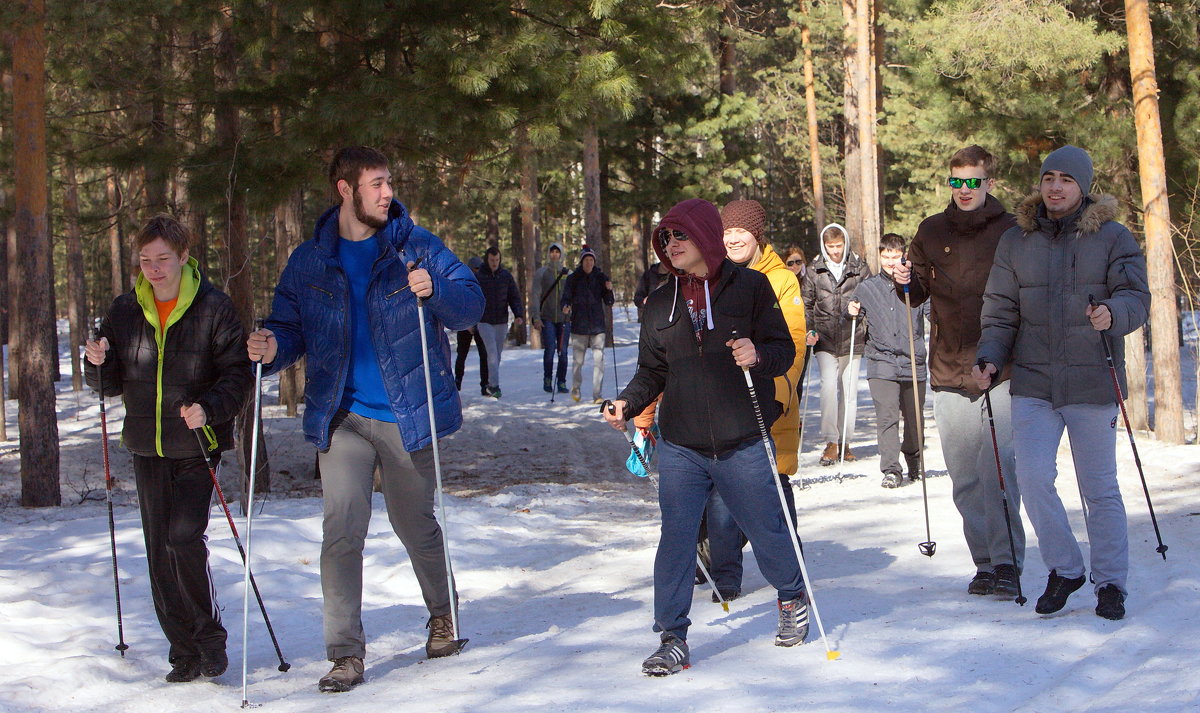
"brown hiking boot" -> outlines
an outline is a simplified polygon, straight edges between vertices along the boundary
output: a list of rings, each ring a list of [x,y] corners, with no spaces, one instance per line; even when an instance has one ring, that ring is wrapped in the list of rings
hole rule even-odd
[[[319,690],[323,692],[345,692],[364,681],[364,665],[361,658],[353,656],[346,656],[334,659],[334,665],[330,672],[319,680]]]
[[[844,461],[849,462],[857,460],[857,457],[852,453],[851,449],[848,444],[845,446],[844,457]]]
[[[436,658],[449,656],[458,653],[462,645],[454,638],[453,622],[450,614],[432,616],[426,624],[429,631],[426,646],[427,658]]]
[[[839,455],[838,448],[838,444],[833,442],[828,442],[821,456],[819,463],[823,466],[830,466],[838,460]]]

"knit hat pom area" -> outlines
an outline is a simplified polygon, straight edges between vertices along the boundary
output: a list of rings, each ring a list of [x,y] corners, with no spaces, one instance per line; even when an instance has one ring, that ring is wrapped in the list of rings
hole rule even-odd
[[[751,233],[759,244],[765,244],[765,211],[759,202],[752,200],[735,200],[725,205],[721,212],[721,217],[724,229],[741,228]]]

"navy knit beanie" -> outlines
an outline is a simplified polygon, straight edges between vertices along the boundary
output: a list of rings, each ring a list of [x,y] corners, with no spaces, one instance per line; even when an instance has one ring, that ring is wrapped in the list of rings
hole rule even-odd
[[[1079,186],[1084,197],[1089,195],[1093,178],[1093,164],[1087,152],[1080,148],[1072,145],[1066,145],[1048,154],[1042,163],[1040,176],[1044,176],[1049,171],[1056,170],[1071,176]]]

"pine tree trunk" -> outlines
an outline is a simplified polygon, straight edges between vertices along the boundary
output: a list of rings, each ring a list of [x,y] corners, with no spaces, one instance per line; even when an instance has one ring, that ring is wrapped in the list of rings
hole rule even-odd
[[[815,90],[815,81],[809,22],[810,16],[808,1],[801,0],[801,12],[804,18],[804,23],[801,28],[801,40],[803,51],[803,65],[810,160],[810,168],[813,196],[814,221],[819,229],[826,225],[826,211],[825,206]]]
[[[524,268],[524,296],[526,307],[527,320],[530,324],[538,318],[539,313],[537,301],[540,296],[534,294],[534,274],[539,251],[538,240],[538,227],[540,222],[538,172],[537,160],[526,127],[523,123],[518,129],[517,138],[517,148],[520,165],[520,186],[519,203],[521,210],[521,221],[520,240],[527,258]],[[530,347],[536,349],[542,348],[540,331],[530,329]]]
[[[66,240],[69,335],[73,391],[82,391],[84,386],[80,350],[89,334],[88,325],[87,300],[80,220],[79,198],[74,155],[68,152],[63,165],[64,199],[64,212]]]
[[[487,219],[485,231],[485,240],[488,246],[498,246],[500,234],[499,211],[494,208],[489,208],[487,215]],[[459,255],[460,259],[466,260],[465,256]]]
[[[20,289],[21,279],[18,239],[14,205],[14,217],[9,220],[7,225],[5,250],[7,258],[6,280],[8,288],[6,298],[8,315],[7,344],[9,353],[7,398],[14,400],[18,398],[19,377],[19,363],[11,357],[21,351],[21,326],[22,311],[20,305]]]
[[[860,185],[858,198],[862,207],[861,233],[852,241],[859,246],[858,251],[867,261],[873,271],[878,271],[879,216],[877,174],[877,164],[875,159],[874,64],[872,49],[874,31],[870,0],[856,0],[855,24],[856,28],[855,52],[856,56],[856,94],[858,98],[858,122],[857,126],[860,168]]]
[[[52,302],[48,297],[48,288],[53,279],[47,212],[48,204],[45,93],[45,0],[24,0],[18,5],[22,11],[12,37],[13,80],[14,174],[16,205],[14,221],[20,246],[19,255],[21,279],[18,284],[22,316],[20,323],[22,349],[16,355],[20,374],[18,416],[20,440],[21,505],[28,507],[60,506],[59,453],[56,401],[52,376],[57,359],[56,333]]]
[[[106,196],[110,222],[107,230],[111,264],[110,277],[112,294],[114,298],[125,292],[127,283],[125,277],[125,257],[123,247],[122,223],[123,199],[115,172],[110,167],[106,179]]]
[[[861,190],[862,159],[860,153],[860,137],[858,132],[860,104],[856,79],[857,67],[856,44],[856,9],[855,0],[842,0],[843,28],[843,139],[844,143],[842,196],[844,204],[844,226],[850,234],[848,248],[861,253],[861,240],[863,233],[863,218],[861,198],[858,194]]]
[[[1147,264],[1152,303],[1150,314],[1155,387],[1155,407],[1154,428],[1157,439],[1168,443],[1181,445],[1184,441],[1182,390],[1179,360],[1177,298],[1168,196],[1149,10],[1146,0],[1126,0],[1125,5],[1138,151],[1140,183],[1143,206]]]
[[[1136,430],[1145,430],[1149,427],[1145,347],[1145,328],[1139,328],[1124,338],[1125,354],[1125,368],[1127,383],[1126,408],[1132,428]]]
[[[301,241],[301,217],[302,191],[297,189],[275,208],[276,275],[281,274],[292,251]],[[303,397],[304,374],[304,362],[303,358],[280,373],[279,394],[280,403],[286,407],[286,414],[289,418],[298,416],[298,405]]]

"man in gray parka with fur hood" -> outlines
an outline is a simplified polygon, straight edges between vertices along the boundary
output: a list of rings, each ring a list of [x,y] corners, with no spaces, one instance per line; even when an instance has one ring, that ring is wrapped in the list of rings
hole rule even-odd
[[[1068,596],[1085,583],[1084,560],[1055,487],[1057,449],[1064,426],[1068,432],[1079,488],[1086,505],[1097,616],[1121,620],[1127,591],[1128,551],[1126,516],[1116,477],[1115,443],[1118,406],[1102,343],[1102,333],[1110,340],[1119,379],[1124,389],[1123,336],[1142,326],[1148,316],[1150,297],[1144,256],[1130,231],[1115,220],[1117,201],[1110,195],[1088,195],[1093,173],[1091,158],[1080,148],[1066,145],[1048,155],[1042,165],[1040,187],[1016,210],[1018,226],[1007,231],[1000,240],[984,297],[981,338],[974,375],[981,388],[987,388],[994,373],[1011,361],[1012,425],[1019,486],[1049,574],[1047,588],[1035,607],[1040,615],[1062,610]]]

